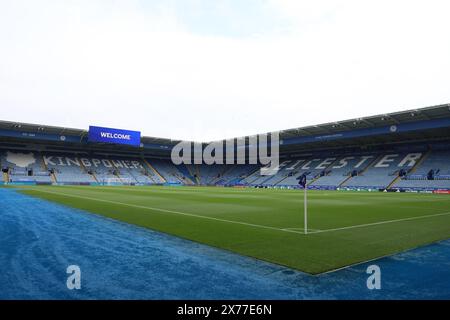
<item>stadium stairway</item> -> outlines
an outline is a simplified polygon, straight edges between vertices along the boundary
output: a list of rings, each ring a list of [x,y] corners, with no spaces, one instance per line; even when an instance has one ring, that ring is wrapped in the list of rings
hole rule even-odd
[[[195,166],[196,174],[197,174],[196,176],[199,182],[200,180],[201,182],[201,177],[200,170],[198,166]]]
[[[288,178],[288,174],[285,175],[278,181],[273,185],[281,185],[284,180]]]
[[[410,170],[408,173],[408,175],[414,173],[428,157],[431,153],[432,151],[430,148],[415,164]],[[388,189],[394,187],[397,182],[401,181],[401,177],[399,176],[397,176],[387,187]]]
[[[409,174],[414,173],[417,169],[417,168],[421,166],[424,161],[428,158],[432,151],[430,148],[416,163],[411,170],[407,173]]]
[[[144,158],[142,158],[142,159],[144,163],[145,164],[160,178],[163,183],[166,183],[167,181],[151,164]]]
[[[144,169],[145,173],[145,177],[146,175],[150,180],[152,183],[156,184],[159,182],[155,181],[155,179],[147,169]]]
[[[246,184],[251,185],[252,183],[260,178],[260,168],[258,167],[255,171],[251,172],[248,176],[241,180],[246,182]]]
[[[99,182],[95,174],[95,171],[94,173],[93,171],[91,175],[96,182]]]
[[[123,177],[120,176],[120,168],[113,162],[115,161],[111,161],[111,162],[113,166],[114,169],[115,167],[114,174],[122,184],[123,183],[125,182],[123,178]],[[134,181],[131,183],[137,183],[137,181],[135,177],[133,176]]]
[[[270,180],[274,178],[274,176],[270,175],[271,176],[267,176],[267,178],[261,181],[259,184],[263,185],[265,184]],[[274,182],[276,183],[272,183],[272,185],[275,185],[279,182]]]
[[[53,173],[51,173],[50,176],[53,183],[57,183],[57,179],[55,174]]]
[[[352,171],[349,171],[348,174],[347,178],[345,178],[342,182],[337,185],[337,188],[339,188],[343,186],[352,178]],[[366,167],[365,171],[367,169]]]
[[[49,172],[49,169],[44,158],[43,154],[40,152],[39,151],[39,155],[41,158],[42,159],[41,166],[44,171]],[[53,183],[57,183],[55,175],[52,173],[50,173],[50,178]]]
[[[373,161],[369,162],[369,164],[362,170],[357,174],[360,175],[361,175],[365,173],[369,168],[380,160],[383,156],[383,154],[378,155],[380,156],[374,158]],[[342,187],[343,186],[349,181],[353,178],[350,173],[349,178],[345,179],[342,183],[340,183],[338,187]]]
[[[412,169],[408,172],[408,174],[412,173],[416,170],[429,154],[430,154],[431,150],[427,151],[415,164]],[[399,176],[397,173],[397,175],[393,180],[387,187],[387,189],[389,189],[393,187],[397,182],[401,180],[400,174]]]
[[[287,174],[282,177],[281,178],[281,179],[277,181],[274,185],[281,185],[284,180],[288,178],[288,174]]]
[[[342,186],[349,180],[352,178],[351,174],[349,174],[349,176],[345,179],[337,186],[338,188]]]
[[[124,181],[116,169],[113,174],[119,179],[117,180],[121,182],[119,183],[124,183]]]
[[[321,173],[317,174],[311,181],[307,183],[307,187],[308,186],[312,185],[321,178],[330,174],[332,170],[332,167],[336,165],[336,163],[340,160],[337,158],[335,158],[329,165],[325,167]],[[322,173],[323,172],[326,174],[322,175],[321,175]]]
[[[322,177],[319,175],[315,177],[311,180],[311,181],[307,183],[308,186],[311,185],[316,181]]]
[[[401,177],[398,175],[393,179],[393,180],[387,187],[387,189],[390,189],[393,185],[399,181]]]
[[[94,180],[98,183],[99,182],[96,176],[94,171],[91,172],[93,173],[89,173],[87,169],[83,163],[84,162],[80,161],[80,166],[84,172],[91,175]]]
[[[231,170],[232,166],[224,166],[226,167],[222,170],[224,171],[220,171],[218,176],[212,179],[211,182],[212,185],[215,185],[219,183],[224,175],[229,171]]]
[[[193,183],[195,179],[195,184],[200,185],[200,183],[199,176],[192,172],[192,166],[188,165],[190,166],[186,166],[187,169],[191,177],[192,175],[193,179]]]
[[[42,161],[41,162],[41,169],[44,171],[48,172],[48,167],[45,162],[44,159],[44,158],[41,152],[39,152],[39,157],[40,157]]]
[[[49,169],[44,159],[43,153],[39,152],[39,156],[40,156],[42,160],[41,165],[42,169],[47,172],[49,171]],[[56,176],[54,173],[50,173],[50,179],[52,183],[57,183]]]
[[[195,184],[194,181],[195,180],[193,174],[192,176],[191,172],[188,167],[184,164],[181,164],[177,166],[177,169],[182,173],[186,183],[190,185],[194,185]]]

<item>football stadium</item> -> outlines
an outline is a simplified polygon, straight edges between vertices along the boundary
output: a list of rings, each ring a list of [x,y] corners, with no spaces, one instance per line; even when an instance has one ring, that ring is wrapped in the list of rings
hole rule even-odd
[[[402,315],[422,307],[421,299],[432,305],[422,309],[435,313],[438,305],[448,306],[450,295],[450,41],[450,1],[270,0],[0,0],[0,309],[10,306],[15,317],[21,310],[37,316],[36,308],[45,308],[45,316],[58,312],[58,318],[78,312],[86,318],[86,308],[99,306],[99,317],[122,311],[125,318],[138,313],[151,318],[174,319],[286,319],[321,315],[328,311],[333,319],[343,306],[344,316],[374,314],[385,305],[400,304]]]
[[[450,104],[279,131],[279,162],[273,174],[264,173],[265,166],[251,160],[254,137],[240,137],[217,143],[187,143],[189,150],[182,151],[194,158],[195,149],[205,152],[210,144],[215,146],[215,164],[173,163],[173,151],[181,141],[142,136],[137,131],[92,127],[87,130],[5,121],[0,122],[0,149],[3,186],[0,190],[2,241],[1,264],[10,266],[0,276],[2,299],[54,298],[222,299],[387,298],[449,298],[450,212]],[[85,286],[81,291],[66,291],[63,270],[68,265],[77,265],[83,271]],[[377,265],[385,275],[382,293],[366,289],[367,267]],[[222,152],[226,145],[232,147],[225,158]]]

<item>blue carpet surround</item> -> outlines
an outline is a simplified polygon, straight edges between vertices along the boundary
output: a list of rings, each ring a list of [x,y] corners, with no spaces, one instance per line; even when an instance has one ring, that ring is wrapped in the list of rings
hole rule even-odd
[[[245,257],[168,235],[130,225],[92,214],[21,194],[13,190],[0,187],[0,299],[450,299],[450,240],[445,241],[399,254],[322,275],[312,276],[280,266]],[[381,290],[369,290],[366,285],[367,277],[366,268],[374,263],[381,268]],[[67,275],[66,268],[70,265],[78,265],[81,269],[81,290],[69,290],[66,285]]]

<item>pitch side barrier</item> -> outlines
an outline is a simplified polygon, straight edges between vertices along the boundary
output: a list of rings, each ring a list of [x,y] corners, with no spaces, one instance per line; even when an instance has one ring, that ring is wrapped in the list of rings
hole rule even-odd
[[[391,189],[375,187],[346,187],[342,188],[330,186],[312,186],[307,188],[310,190],[335,191],[339,191],[343,192],[347,191],[354,192],[385,192],[390,193],[394,192],[401,193],[417,193],[450,194],[450,189],[417,188],[419,187],[411,188],[389,188]],[[116,182],[112,183],[90,182],[59,182],[55,183],[49,182],[20,181],[16,182],[3,182],[3,185],[19,186],[23,185],[34,186],[44,185],[46,186],[53,185],[62,186],[66,185],[79,186],[170,186],[174,187],[189,186],[199,186],[197,185],[185,185],[181,183],[124,183]],[[301,187],[289,185],[283,186],[251,185],[235,184],[233,185],[209,185],[217,187],[248,188],[275,189],[297,190]]]
[[[33,181],[27,182],[29,181],[18,181],[16,182],[3,182],[4,185],[18,185],[16,186],[25,185],[36,185],[37,183]]]
[[[433,193],[438,194],[449,194],[450,196],[450,190],[436,190],[434,191],[433,192]]]

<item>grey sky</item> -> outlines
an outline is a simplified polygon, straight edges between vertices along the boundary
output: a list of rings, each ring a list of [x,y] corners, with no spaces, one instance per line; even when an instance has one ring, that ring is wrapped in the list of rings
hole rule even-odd
[[[296,0],[236,1],[183,0],[175,1],[96,1],[48,1],[0,0],[0,119],[81,128],[91,125],[108,126],[142,131],[145,135],[206,141],[308,125],[450,102],[449,78],[450,72],[450,1],[355,1],[300,1]]]

